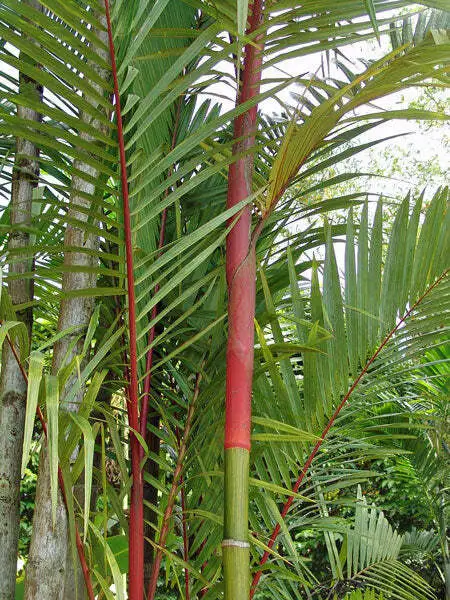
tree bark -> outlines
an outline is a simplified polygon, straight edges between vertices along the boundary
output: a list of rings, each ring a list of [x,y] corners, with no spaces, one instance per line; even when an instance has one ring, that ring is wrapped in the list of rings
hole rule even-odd
[[[47,449],[45,445],[41,451],[31,545],[25,583],[25,600],[73,600],[83,598],[85,594],[85,587],[80,567],[74,574],[71,554],[68,550],[69,546],[67,516],[61,495],[58,491],[57,525],[53,530],[50,497],[50,472],[48,468]],[[89,209],[96,190],[95,185],[76,174],[72,178],[72,190],[68,215],[69,224],[66,229],[64,245],[81,249],[65,253],[64,265],[81,269],[64,273],[62,284],[62,299],[59,312],[58,331],[62,331],[72,326],[87,327],[93,313],[94,301],[92,297],[86,296],[65,298],[64,293],[72,291],[95,288],[97,275],[80,270],[86,267],[95,267],[98,261],[84,250],[98,250],[98,237],[86,231],[83,225],[90,217],[79,209]],[[67,335],[55,343],[53,354],[52,372],[55,374],[77,354],[80,354],[83,344],[83,339],[79,340],[71,351],[70,347],[74,340],[73,336]],[[100,174],[96,169],[77,159],[74,163],[74,168],[86,174],[89,178],[98,179]],[[60,409],[76,413],[84,393],[79,393],[71,403],[65,403],[63,391]],[[88,114],[81,112],[79,118],[94,128],[105,133],[103,124],[93,120]],[[91,62],[90,66],[95,69],[105,82],[109,79],[110,73]],[[108,62],[110,57],[107,51],[100,47],[94,49],[101,59]],[[107,47],[107,31],[97,31],[96,36]],[[95,139],[87,133],[80,132],[79,137],[95,145]],[[75,373],[69,380],[65,389],[69,390],[77,378]],[[100,85],[90,83],[100,93],[105,92]],[[100,19],[106,28],[106,19],[101,14]],[[90,98],[86,98],[90,103],[95,104]]]
[[[2,558],[0,562],[0,600],[13,600],[15,595],[15,585],[17,566],[17,554],[19,530],[20,486],[20,475],[24,429],[27,386],[9,344],[5,342],[2,351],[0,386],[0,547],[2,551]],[[21,138],[17,138],[15,161],[13,169],[10,212],[12,229],[9,237],[8,248],[13,255],[15,250],[28,247],[30,243],[30,233],[23,228],[31,225],[33,191],[37,187],[39,175],[39,150],[33,143]],[[26,277],[8,280],[8,290],[13,305],[28,303],[33,299],[33,279]],[[19,88],[21,93],[36,101],[42,101],[42,87],[20,72],[19,77]],[[11,262],[8,273],[15,276],[32,271],[33,258],[27,257],[22,260]],[[25,323],[30,339],[33,319],[32,308],[16,311],[16,319]],[[38,122],[42,116],[34,110],[18,105],[17,110],[18,116],[31,122]],[[34,0],[28,0],[29,5],[39,9],[40,5]]]

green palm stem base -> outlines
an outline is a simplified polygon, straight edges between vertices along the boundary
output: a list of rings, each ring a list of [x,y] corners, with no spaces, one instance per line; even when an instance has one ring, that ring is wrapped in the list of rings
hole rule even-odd
[[[222,543],[222,556],[224,572],[225,600],[248,600],[250,585],[250,570],[249,565],[250,557],[248,535],[248,499],[249,477],[249,450],[237,447],[225,449],[224,528],[224,539]]]

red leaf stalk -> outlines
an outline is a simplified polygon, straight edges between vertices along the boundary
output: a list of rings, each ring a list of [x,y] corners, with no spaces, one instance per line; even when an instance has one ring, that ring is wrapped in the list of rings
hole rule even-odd
[[[169,529],[169,524],[178,490],[179,485],[182,479],[182,470],[187,448],[187,444],[191,429],[194,415],[196,402],[199,394],[202,377],[200,371],[197,376],[192,400],[189,406],[186,419],[186,424],[180,445],[175,469],[172,484],[169,495],[158,540],[148,589],[147,600],[154,600],[161,563]]]
[[[143,438],[146,439],[150,392],[151,386],[151,372],[153,361],[154,348],[151,345],[155,339],[156,326],[154,325],[150,330],[148,338],[148,345],[151,346],[147,352],[143,396],[141,411],[140,433]],[[164,209],[161,216],[160,233],[158,248],[159,249],[158,258],[162,255],[162,249],[164,244],[167,213],[167,209]],[[171,151],[175,147],[181,110],[183,100],[181,96],[178,102],[171,143]],[[150,321],[152,321],[156,318],[158,311],[157,304],[152,309]],[[160,287],[157,283],[154,289],[154,295],[156,295]],[[168,170],[168,179],[172,175],[173,167]],[[165,198],[170,193],[168,188],[165,192]],[[141,446],[141,461],[143,457],[143,449]]]
[[[254,244],[251,243],[251,206],[247,206],[243,210],[239,219],[227,237],[226,248],[226,269],[229,295],[228,306],[228,334],[226,384],[225,448],[241,448],[250,449],[251,407],[251,400],[253,365],[256,260]],[[252,194],[253,155],[249,153],[229,167],[227,207],[232,207]],[[257,44],[246,44],[242,75],[242,87],[238,99],[239,105],[259,95],[262,67],[262,51]],[[237,141],[233,150],[235,154],[247,151],[254,145],[257,125],[257,104],[234,120],[234,137]],[[263,0],[254,0],[251,6],[251,14],[247,34],[251,35],[260,26],[263,16]]]
[[[77,526],[75,522],[75,531],[77,551],[82,571],[89,600],[95,600],[95,597],[89,569],[84,552],[84,546]],[[7,340],[23,377],[28,386],[28,377],[17,352],[8,334],[7,336]],[[62,470],[58,464],[58,481],[64,504],[67,510],[67,499],[63,477]],[[36,412],[39,419],[46,439],[48,438],[47,425],[43,414],[38,404]],[[0,325],[3,323],[0,319]]]
[[[133,481],[131,491],[129,529],[129,600],[143,600],[144,592],[144,526],[143,503],[143,483],[142,472],[140,468],[140,444],[134,432],[140,432],[139,419],[138,369],[137,352],[136,309],[133,262],[131,222],[126,160],[118,80],[109,6],[109,1],[105,0],[105,7],[108,31],[109,47],[114,85],[115,107],[117,123],[121,178],[127,273],[128,313],[130,368],[129,394],[127,406],[130,431],[131,463]]]
[[[155,337],[156,327],[154,324],[150,330],[148,337],[148,345],[151,346],[147,352],[144,384],[143,397],[141,411],[140,434],[145,440],[147,431],[147,425],[149,406],[149,402],[151,383],[151,372],[153,360],[154,349],[152,345]],[[161,250],[164,243],[166,219],[167,214],[166,209],[164,209],[161,216],[160,235],[158,249]],[[158,311],[158,307],[156,304],[152,309],[150,320],[152,321],[156,318]],[[160,286],[156,283],[154,290],[155,295],[158,293]],[[143,457],[144,450],[141,446],[141,461]],[[158,257],[161,256],[162,252],[158,252]]]
[[[392,337],[423,300],[449,273],[450,269],[446,269],[438,279],[428,288],[402,317],[392,330],[388,333],[374,353],[367,362],[336,409],[322,433],[321,438],[316,444],[304,465],[296,482],[293,488],[293,493],[296,494],[326,436],[349,399],[351,395],[365,374]],[[252,599],[262,574],[262,568],[269,558],[270,553],[266,549],[260,561],[260,569],[255,573],[252,584],[250,594],[250,600]],[[280,526],[278,523],[274,529],[267,545],[270,550],[272,548],[280,531]],[[281,519],[285,518],[294,500],[294,496],[290,496],[286,502],[281,513]]]

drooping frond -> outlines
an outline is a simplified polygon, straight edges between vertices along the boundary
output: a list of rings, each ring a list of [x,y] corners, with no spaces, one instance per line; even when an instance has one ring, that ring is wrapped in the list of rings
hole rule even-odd
[[[368,234],[367,205],[363,209],[356,238],[351,213],[348,221],[346,246],[345,289],[343,294],[335,256],[334,245],[329,224],[323,268],[323,296],[320,288],[318,263],[314,263],[310,301],[299,292],[294,262],[290,260],[291,290],[289,299],[282,298],[283,317],[277,315],[273,300],[266,304],[267,315],[259,318],[271,325],[266,335],[285,350],[285,357],[271,353],[262,335],[260,340],[264,358],[255,383],[255,414],[279,421],[287,421],[298,428],[298,444],[283,442],[282,428],[278,427],[280,443],[261,450],[261,457],[255,462],[260,478],[288,489],[296,470],[300,475],[293,490],[315,502],[316,507],[295,496],[281,502],[283,512],[261,495],[258,506],[268,529],[275,527],[270,546],[279,535],[285,549],[291,548],[290,561],[296,557],[288,529],[300,531],[303,523],[319,509],[315,480],[323,492],[353,484],[369,475],[351,465],[366,456],[384,455],[399,433],[382,427],[385,419],[392,418],[392,410],[383,411],[382,406],[398,406],[401,415],[409,405],[401,390],[405,383],[420,390],[420,356],[431,345],[441,346],[446,335],[441,326],[443,317],[448,311],[448,276],[442,279],[447,253],[440,241],[448,237],[445,215],[447,191],[438,192],[430,205],[419,234],[414,210],[409,217],[409,197],[399,207],[388,247],[382,248],[381,203],[377,208],[371,240]],[[324,441],[319,441],[311,454],[312,447],[300,441],[302,428],[321,437],[328,421]],[[394,269],[394,259],[407,238],[411,246],[398,270]],[[406,312],[410,302],[415,303],[439,275],[441,282],[423,297],[412,313]],[[374,360],[370,358],[394,326],[396,331]],[[434,229],[436,244],[423,244],[429,227]],[[375,415],[379,422],[374,431],[364,429]],[[340,478],[333,477],[333,465],[338,468],[345,456],[347,465],[339,468]],[[312,456],[311,475],[302,468],[308,456]],[[417,282],[419,269],[422,274],[428,273],[428,283]],[[263,578],[262,590],[271,590],[270,578]],[[303,349],[298,344],[313,343],[313,348]],[[297,564],[303,577],[307,576],[307,569]],[[441,323],[429,329],[434,318]],[[332,333],[327,339],[319,329]],[[300,352],[301,360],[290,358]],[[395,326],[401,316],[402,327]],[[381,267],[382,259],[386,262],[383,273]],[[365,376],[359,381],[362,368]],[[264,562],[271,554],[266,552]]]

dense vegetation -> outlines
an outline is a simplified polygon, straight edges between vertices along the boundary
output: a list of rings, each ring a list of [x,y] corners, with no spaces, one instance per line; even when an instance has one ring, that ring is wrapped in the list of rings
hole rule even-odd
[[[437,171],[429,171],[430,187],[422,192],[412,176],[410,192],[401,197],[357,165],[360,152],[374,152],[396,139],[395,122],[424,122],[434,127],[448,120],[441,96],[448,86],[450,49],[446,0],[413,4],[404,0],[289,1],[125,0],[90,2],[82,0],[6,0],[0,3],[0,129],[1,181],[0,416],[0,600],[145,599],[194,599],[423,600],[450,597],[450,553],[447,536],[448,480],[450,257],[449,193]],[[354,57],[354,44],[381,40],[377,58]],[[418,98],[407,107],[391,98],[412,89]],[[278,102],[277,114],[267,114],[266,101]],[[396,163],[387,173],[409,173]]]

